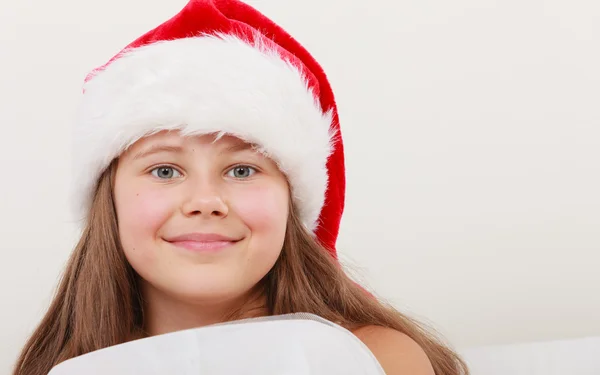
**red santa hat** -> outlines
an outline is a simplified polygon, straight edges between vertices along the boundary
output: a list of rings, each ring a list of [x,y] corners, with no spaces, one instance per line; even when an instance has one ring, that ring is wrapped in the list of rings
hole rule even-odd
[[[277,163],[290,182],[293,197],[304,225],[335,255],[335,243],[344,206],[345,178],[343,147],[334,95],[323,70],[311,55],[283,29],[251,7],[237,0],[191,0],[182,11],[169,20],[135,40],[103,66],[95,70],[87,77],[75,132],[75,199],[78,218],[86,217],[98,178],[112,160],[140,138],[162,130],[178,130],[185,134],[231,134],[256,145]]]

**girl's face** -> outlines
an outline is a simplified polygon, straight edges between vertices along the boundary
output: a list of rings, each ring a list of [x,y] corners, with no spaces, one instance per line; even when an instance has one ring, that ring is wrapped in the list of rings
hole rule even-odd
[[[253,150],[250,145],[234,137],[225,136],[216,141],[213,135],[184,137],[172,132],[162,132],[140,140],[120,157],[114,184],[114,195],[121,242],[127,259],[143,280],[144,288],[181,300],[195,302],[225,302],[241,297],[258,283],[274,265],[282,249],[287,224],[289,192],[287,180],[273,161]]]

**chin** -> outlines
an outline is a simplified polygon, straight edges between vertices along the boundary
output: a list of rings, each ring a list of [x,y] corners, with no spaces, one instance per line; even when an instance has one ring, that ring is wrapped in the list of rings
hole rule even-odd
[[[179,282],[173,283],[161,289],[165,292],[175,297],[182,302],[186,302],[194,304],[206,304],[218,303],[237,299],[243,297],[253,288],[253,284],[248,285],[238,280],[233,279],[226,273],[222,271],[218,274],[213,274],[209,271],[200,276],[195,274],[194,277],[178,278]]]

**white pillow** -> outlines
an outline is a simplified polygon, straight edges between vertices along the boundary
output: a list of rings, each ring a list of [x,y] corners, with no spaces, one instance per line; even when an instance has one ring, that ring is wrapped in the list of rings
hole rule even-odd
[[[600,337],[589,337],[586,338],[556,341],[527,343],[508,345],[473,348],[465,350],[461,353],[471,369],[472,375],[600,375]]]

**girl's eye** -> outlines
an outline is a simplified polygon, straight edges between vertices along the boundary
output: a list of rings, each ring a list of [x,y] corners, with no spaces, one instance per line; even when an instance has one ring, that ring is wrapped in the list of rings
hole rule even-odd
[[[248,166],[237,166],[229,170],[229,171],[227,175],[234,178],[239,179],[244,179],[249,177],[253,175],[257,171],[253,168]]]
[[[163,179],[170,179],[178,177],[181,177],[181,173],[176,170],[175,168],[167,166],[161,166],[156,168],[151,171],[152,175],[158,178]]]

